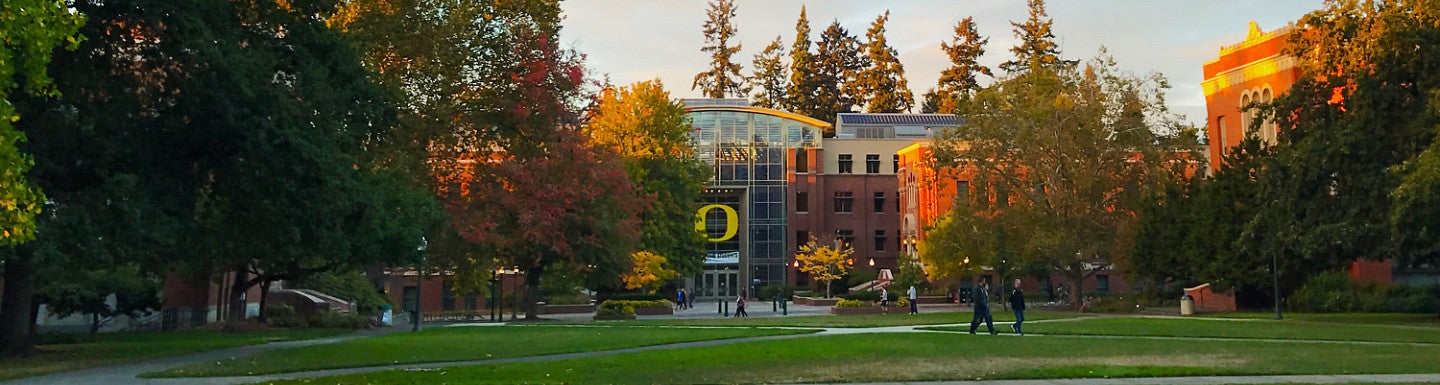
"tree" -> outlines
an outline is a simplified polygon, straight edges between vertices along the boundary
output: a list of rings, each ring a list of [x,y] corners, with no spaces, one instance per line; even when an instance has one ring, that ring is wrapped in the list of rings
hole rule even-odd
[[[752,105],[773,109],[781,109],[786,104],[787,96],[786,92],[788,75],[787,70],[782,61],[782,50],[781,39],[778,35],[763,51],[755,56],[753,63],[754,71],[749,81],[752,85],[757,87],[756,93],[752,94]]]
[[[1436,24],[1440,5],[1422,1],[1334,1],[1299,20],[1302,30],[1290,40],[1302,74],[1296,84],[1269,105],[1255,106],[1263,121],[1271,118],[1280,129],[1278,140],[1258,177],[1260,207],[1247,224],[1241,242],[1242,250],[1266,260],[1279,260],[1282,291],[1295,289],[1304,278],[1320,270],[1336,268],[1354,260],[1395,258],[1402,264],[1437,262],[1434,210],[1434,176],[1429,174],[1436,154],[1435,99],[1440,93],[1434,69],[1440,58],[1422,48],[1439,43]]]
[[[538,319],[535,304],[539,297],[541,277],[548,272],[560,271],[584,277],[590,287],[618,286],[622,275],[631,270],[634,262],[630,255],[641,235],[641,213],[646,211],[650,197],[642,196],[631,183],[625,172],[620,158],[606,147],[590,145],[590,139],[577,129],[566,128],[556,131],[556,140],[549,141],[541,156],[508,156],[472,166],[474,178],[464,182],[465,192],[452,194],[446,204],[459,235],[494,252],[504,266],[520,266],[525,274],[527,319]]]
[[[821,85],[817,76],[818,67],[810,50],[810,29],[804,4],[796,24],[796,37],[790,52],[790,81],[786,88],[787,101],[784,105],[789,111],[802,115],[814,117],[820,107],[816,98],[816,91]]]
[[[631,254],[634,264],[633,269],[622,277],[627,290],[643,289],[645,293],[653,293],[663,283],[679,276],[677,272],[664,267],[667,258],[651,252],[642,250]]]
[[[926,103],[935,105],[931,112],[952,114],[957,111],[962,101],[967,99],[981,88],[977,78],[980,75],[993,76],[991,69],[979,63],[979,58],[985,54],[984,45],[988,43],[988,39],[979,35],[976,25],[970,16],[957,23],[951,42],[941,42],[942,50],[946,53],[951,63],[950,67],[942,70],[937,87],[926,94]]]
[[[693,228],[694,207],[709,177],[709,166],[695,157],[696,150],[689,135],[693,128],[682,104],[672,99],[658,80],[639,82],[627,87],[605,89],[600,96],[600,101],[588,119],[586,129],[594,145],[605,147],[618,154],[625,164],[625,170],[631,182],[643,194],[654,197],[650,204],[650,209],[643,214],[643,228],[638,248],[663,256],[666,269],[674,270],[685,276],[701,274],[705,249],[704,235]]]
[[[1010,22],[1014,29],[1014,35],[1019,40],[1018,45],[1012,47],[1011,52],[1015,55],[1014,59],[1001,63],[998,67],[1007,72],[1013,74],[1024,72],[1044,67],[1052,67],[1074,64],[1070,61],[1063,61],[1059,59],[1060,50],[1052,30],[1053,21],[1049,17],[1045,10],[1044,0],[1028,0],[1029,18],[1023,23]]]
[[[1180,150],[1159,145],[1185,133],[1175,115],[1169,113],[1160,95],[1167,86],[1160,74],[1138,77],[1121,73],[1103,51],[1100,57],[1090,62],[1083,71],[1067,68],[1037,68],[982,90],[961,111],[965,126],[938,134],[934,156],[939,165],[972,172],[972,183],[985,193],[970,210],[957,210],[954,215],[973,217],[967,221],[995,218],[1006,224],[992,231],[958,233],[964,243],[1003,245],[1021,242],[1015,247],[997,247],[1001,261],[1021,261],[1020,265],[1042,262],[1051,269],[1062,271],[1075,288],[1099,266],[1125,259],[1133,248],[1136,225],[1135,213],[1144,191],[1157,189],[1164,181],[1182,179],[1195,170],[1196,148]]]
[[[847,245],[835,247],[827,244],[821,244],[813,236],[794,256],[799,265],[799,270],[810,275],[814,280],[825,282],[826,286],[826,297],[829,298],[833,281],[844,278],[853,265],[853,260],[850,259],[854,250]]]
[[[0,61],[0,248],[8,248],[33,240],[36,235],[36,219],[46,198],[43,192],[27,181],[25,176],[35,161],[19,149],[19,145],[27,140],[25,134],[12,125],[23,117],[17,113],[12,103],[12,92],[22,95],[53,96],[56,91],[46,70],[56,47],[74,49],[81,39],[77,32],[84,20],[83,16],[69,8],[65,1],[49,0],[7,0],[0,9]],[[0,353],[22,353],[30,350],[30,333],[31,303],[34,292],[33,270],[37,267],[32,257],[24,251],[0,259],[5,264],[4,297],[0,304]]]
[[[914,104],[914,98],[905,78],[903,65],[899,62],[897,51],[889,45],[885,37],[885,24],[888,20],[889,10],[884,14],[878,17],[866,32],[867,42],[864,49],[870,65],[859,72],[857,82],[858,93],[857,98],[867,100],[865,111],[872,113],[887,113],[908,112]]]
[[[707,18],[703,30],[706,42],[701,51],[711,54],[711,67],[695,76],[692,90],[697,88],[701,90],[703,95],[712,98],[723,98],[727,95],[742,96],[749,93],[749,88],[745,83],[745,78],[741,73],[741,64],[732,61],[733,56],[740,51],[742,46],[737,40],[733,46],[729,45],[738,32],[731,20],[735,16],[736,8],[732,0],[714,0],[707,11]]]
[[[864,96],[859,87],[857,79],[861,70],[869,66],[868,59],[862,55],[860,42],[835,20],[823,33],[814,58],[815,63],[814,81],[817,87],[804,91],[814,94],[817,108],[807,116],[828,122],[834,122],[837,114],[853,112],[856,106],[865,103]],[[833,128],[824,136],[834,137]]]

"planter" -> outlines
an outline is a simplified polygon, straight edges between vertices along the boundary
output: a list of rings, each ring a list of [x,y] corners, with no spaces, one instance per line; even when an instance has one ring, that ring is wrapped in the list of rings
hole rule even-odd
[[[795,296],[793,299],[794,303],[799,305],[816,306],[833,306],[841,298],[819,298]]]
[[[635,320],[637,316],[633,315],[597,315],[593,316],[593,320],[601,321],[614,320]]]
[[[636,315],[667,315],[674,314],[673,307],[638,307],[634,308]]]
[[[876,306],[864,306],[866,307],[850,308],[832,307],[829,313],[836,315],[849,315],[872,314],[880,314],[884,313],[883,308]]]
[[[538,312],[541,314],[575,314],[592,313],[596,311],[595,304],[561,305],[552,305],[540,303]]]

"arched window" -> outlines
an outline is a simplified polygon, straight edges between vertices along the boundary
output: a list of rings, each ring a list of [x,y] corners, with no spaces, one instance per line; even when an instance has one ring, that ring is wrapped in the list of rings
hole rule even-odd
[[[1276,143],[1276,130],[1277,126],[1272,117],[1268,116],[1262,124],[1261,135],[1265,142],[1272,145]],[[1273,100],[1273,95],[1271,89],[1267,87],[1262,91],[1261,102],[1268,103]]]
[[[1248,105],[1253,101],[1250,92],[1247,91],[1242,94],[1240,105],[1241,113],[1241,124],[1242,132],[1246,133],[1247,137],[1252,131],[1251,125],[1253,114],[1253,110]]]

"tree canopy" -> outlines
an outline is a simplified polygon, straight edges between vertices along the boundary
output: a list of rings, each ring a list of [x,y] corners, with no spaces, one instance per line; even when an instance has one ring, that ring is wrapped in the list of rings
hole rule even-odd
[[[701,51],[711,54],[711,67],[695,76],[692,89],[700,89],[707,98],[723,98],[728,95],[737,96],[747,95],[750,90],[746,83],[746,79],[741,73],[741,65],[734,61],[734,56],[743,48],[736,37],[738,31],[732,21],[736,13],[736,7],[732,0],[715,0],[710,3],[703,29],[706,45],[702,46]],[[732,40],[736,40],[732,46]]]
[[[908,112],[914,104],[914,98],[904,74],[904,68],[898,59],[898,52],[889,45],[885,37],[885,24],[889,18],[888,9],[883,15],[878,16],[866,33],[867,42],[864,51],[870,66],[861,70],[857,77],[857,100],[864,100],[865,111],[871,113],[887,113]]]
[[[1060,51],[1052,29],[1053,23],[1045,9],[1045,0],[1028,0],[1029,16],[1023,23],[1010,22],[1014,29],[1014,34],[1018,41],[1011,49],[1014,59],[1001,63],[998,68],[1012,74],[1033,70],[1044,67],[1053,67],[1065,64],[1072,64],[1068,61],[1062,61],[1059,57]]]
[[[781,43],[781,39],[778,35],[761,53],[756,54],[752,63],[754,71],[749,80],[751,85],[755,87],[755,92],[752,96],[752,105],[773,109],[782,109],[787,102],[788,71],[783,62],[783,47]]]
[[[926,104],[934,107],[926,112],[947,113],[953,114],[957,111],[962,100],[967,99],[981,88],[978,79],[978,75],[994,76],[990,68],[979,63],[979,58],[985,54],[984,45],[988,43],[988,38],[979,35],[975,24],[971,17],[966,17],[957,23],[951,42],[941,42],[941,47],[949,59],[951,66],[941,71],[937,87],[926,94]]]

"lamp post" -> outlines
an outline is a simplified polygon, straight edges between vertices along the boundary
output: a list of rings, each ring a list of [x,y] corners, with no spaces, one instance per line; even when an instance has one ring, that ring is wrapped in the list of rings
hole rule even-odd
[[[518,319],[517,310],[519,299],[518,293],[512,301],[512,315],[511,320],[513,321]],[[517,267],[511,267],[510,275],[514,276],[518,276],[520,273],[520,269]]]
[[[492,288],[492,293],[490,305],[491,321],[496,323],[498,320],[499,310],[498,306],[499,302],[499,297],[500,287],[499,282],[505,271],[503,267],[498,267],[490,280]]]
[[[1274,320],[1281,320],[1282,317],[1279,305],[1280,305],[1280,298],[1278,282],[1279,271],[1278,270],[1278,253],[1272,253],[1272,265],[1274,284]]]
[[[423,321],[422,309],[423,297],[423,289],[426,266],[426,260],[425,251],[428,245],[426,238],[422,236],[416,250],[420,254],[421,260],[420,268],[417,275],[416,299],[414,313],[415,317],[412,324],[412,331],[421,331],[421,324]]]

